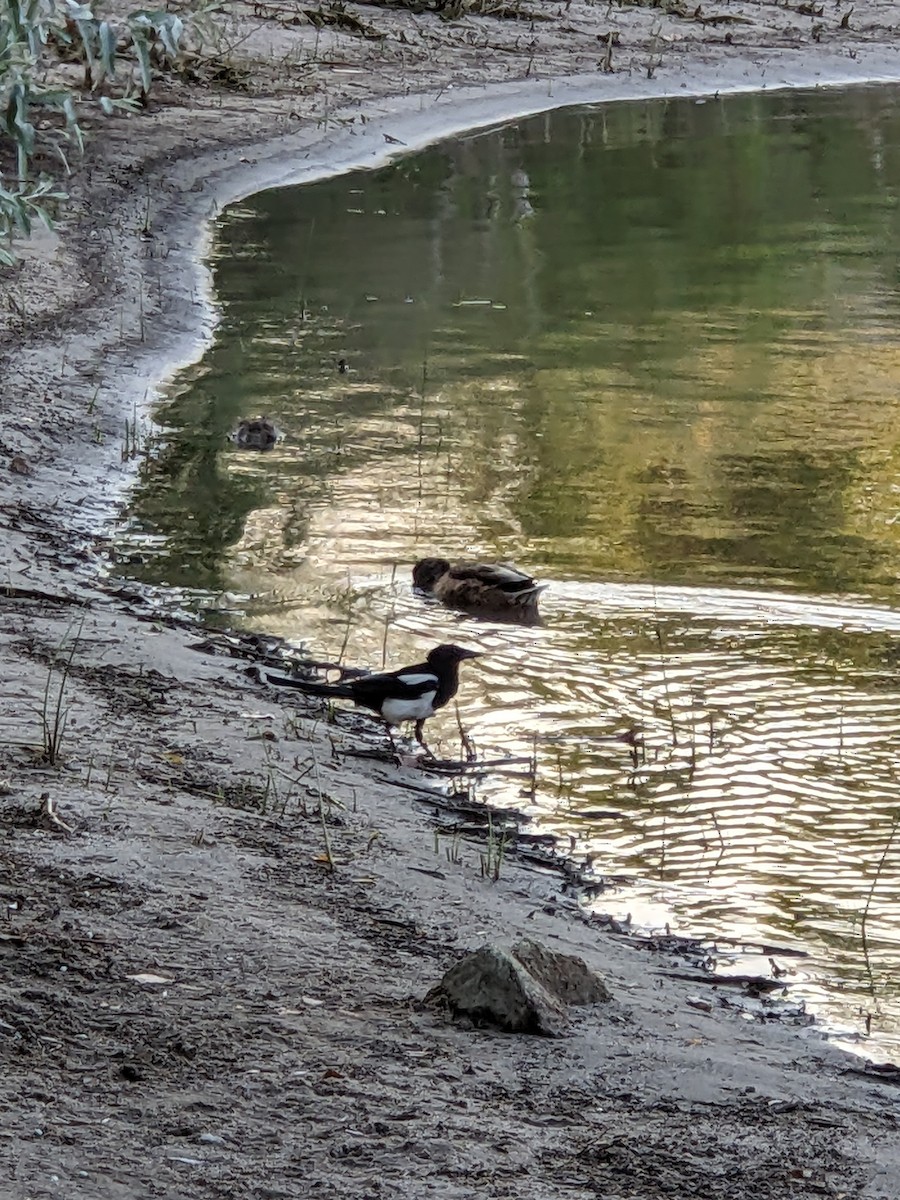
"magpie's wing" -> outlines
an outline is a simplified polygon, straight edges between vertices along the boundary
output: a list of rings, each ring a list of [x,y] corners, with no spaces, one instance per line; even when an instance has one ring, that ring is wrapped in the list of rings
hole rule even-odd
[[[476,563],[461,563],[451,569],[449,573],[451,578],[462,581],[471,581],[512,593],[528,590],[536,586],[535,580],[511,563],[490,564],[478,562]]]
[[[352,681],[353,693],[357,703],[377,708],[386,700],[411,700],[436,691],[439,685],[439,678],[428,665],[423,663],[391,672],[374,674]]]

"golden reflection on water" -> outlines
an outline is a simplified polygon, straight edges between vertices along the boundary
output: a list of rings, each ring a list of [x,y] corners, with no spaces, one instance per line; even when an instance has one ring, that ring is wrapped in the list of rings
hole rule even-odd
[[[372,665],[410,661],[435,641],[453,639],[485,651],[464,672],[460,715],[482,752],[538,755],[535,796],[502,775],[485,781],[485,798],[529,809],[541,827],[561,834],[602,873],[634,876],[596,898],[597,908],[686,931],[810,949],[802,990],[831,1019],[859,1029],[866,1008],[889,1044],[900,1036],[900,1000],[892,976],[900,935],[900,847],[885,859],[869,909],[870,974],[861,954],[860,921],[898,810],[899,685],[900,309],[895,270],[900,246],[900,117],[879,92],[842,96],[741,98],[715,105],[659,104],[558,115],[440,149],[386,170],[260,197],[223,219],[215,263],[225,318],[216,347],[164,415],[174,432],[135,495],[134,536],[168,535],[167,551],[143,573],[169,582],[254,596],[245,619],[315,650]],[[432,552],[517,559],[551,583],[538,629],[475,621],[415,598],[408,583],[412,561]],[[221,447],[229,423],[266,410],[289,435],[271,455],[249,457]],[[432,740],[454,750],[455,716],[442,713]],[[645,751],[636,765],[622,733],[639,730]],[[335,371],[337,355],[350,358],[351,374]]]

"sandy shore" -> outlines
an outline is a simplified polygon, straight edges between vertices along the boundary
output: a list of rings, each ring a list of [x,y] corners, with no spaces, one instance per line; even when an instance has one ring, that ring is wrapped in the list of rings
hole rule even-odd
[[[673,948],[652,951],[582,924],[557,876],[510,854],[496,883],[482,877],[478,839],[435,852],[436,813],[415,773],[356,759],[356,722],[325,726],[316,710],[284,706],[246,679],[241,661],[197,650],[198,630],[165,627],[100,581],[105,531],[132,473],[122,458],[124,420],[146,411],[161,381],[201,352],[216,319],[203,259],[207,219],[227,201],[262,187],[375,162],[455,131],[563,103],[900,77],[900,16],[892,0],[802,8],[725,0],[719,7],[663,16],[661,9],[533,5],[534,22],[470,16],[455,20],[349,5],[371,36],[232,17],[220,56],[241,92],[210,84],[164,84],[148,114],[103,125],[71,185],[72,208],[60,235],[24,248],[22,265],[1,281],[0,489],[7,573],[0,590],[5,901],[1,1022],[4,1197],[131,1197],[684,1197],[735,1199],[900,1196],[897,1092],[811,1033],[741,1016],[724,990],[675,978],[683,963]],[[455,1027],[417,1002],[464,949],[525,934],[584,957],[608,980],[614,1003],[578,1018],[571,1036],[554,1042]],[[41,743],[56,730],[63,715],[59,765],[41,760]],[[614,32],[611,73],[597,70]]]

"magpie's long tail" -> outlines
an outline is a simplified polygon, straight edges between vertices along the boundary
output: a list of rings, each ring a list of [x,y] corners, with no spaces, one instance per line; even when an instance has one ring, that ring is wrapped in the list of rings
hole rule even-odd
[[[298,689],[310,694],[335,698],[353,699],[353,692],[350,684],[330,684],[303,680],[291,677],[273,675],[267,672],[260,672],[261,677],[260,681],[279,687],[292,688]]]

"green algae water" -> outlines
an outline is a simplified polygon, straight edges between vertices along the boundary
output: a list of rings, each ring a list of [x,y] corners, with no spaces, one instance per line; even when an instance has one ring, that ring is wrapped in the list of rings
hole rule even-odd
[[[386,168],[263,194],[226,212],[216,226],[213,262],[222,318],[214,345],[161,408],[162,438],[136,484],[122,540],[135,575],[232,608],[225,618],[301,641],[317,656],[377,666],[413,661],[436,640],[455,640],[486,653],[464,672],[460,716],[481,752],[537,755],[535,794],[502,777],[486,781],[484,798],[525,808],[601,872],[635,878],[599,894],[595,907],[651,926],[806,950],[794,988],[831,1025],[858,1032],[869,1015],[882,1052],[900,1054],[900,779],[900,91],[873,89],[656,102],[562,111],[444,144]],[[541,627],[493,624],[452,613],[412,595],[408,570],[419,555],[513,558],[547,582]],[[270,455],[243,454],[226,441],[238,418],[267,413],[286,435]],[[454,753],[455,716],[434,719],[430,740]],[[620,734],[639,730],[645,748],[636,763]]]

